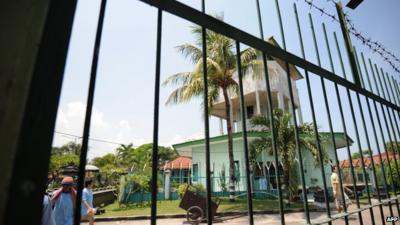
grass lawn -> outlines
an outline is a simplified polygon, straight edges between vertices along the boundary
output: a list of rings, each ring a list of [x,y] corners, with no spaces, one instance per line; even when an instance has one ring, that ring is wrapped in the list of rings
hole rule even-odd
[[[127,206],[123,205],[119,207],[117,202],[112,204],[105,207],[106,213],[96,217],[106,217],[129,216],[141,216],[150,214],[150,205],[143,206],[129,205]],[[247,199],[239,199],[234,202],[230,202],[226,199],[222,199],[221,203],[218,208],[217,212],[247,212]],[[167,200],[165,201],[159,201],[157,204],[157,214],[161,215],[164,214],[185,214],[186,211],[178,207],[180,200],[173,200],[169,201]],[[253,199],[253,207],[254,211],[275,210],[279,210],[279,204],[277,200],[259,200]],[[303,203],[291,203],[290,208],[303,208]]]

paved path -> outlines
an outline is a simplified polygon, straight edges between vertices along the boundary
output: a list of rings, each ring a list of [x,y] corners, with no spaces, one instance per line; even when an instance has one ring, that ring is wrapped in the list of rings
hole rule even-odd
[[[280,224],[279,214],[270,214],[266,215],[254,215],[255,225],[276,225]],[[289,213],[285,215],[285,220],[288,225],[305,224],[304,213]],[[102,222],[96,222],[95,225],[149,225],[151,221],[147,220],[137,220],[133,221],[124,221]],[[214,224],[229,225],[241,225],[248,224],[248,217],[244,216],[242,217],[236,218],[224,221],[225,222],[216,223]],[[177,219],[157,219],[157,225],[182,225],[184,219],[181,218]],[[362,212],[362,216],[364,224],[368,225],[372,224],[371,216],[369,210],[367,210]],[[326,218],[326,212],[311,212],[310,215],[312,220],[321,219]],[[378,207],[375,207],[373,211],[375,224],[382,224],[381,222],[380,211]],[[360,224],[357,214],[354,214],[349,217],[349,224],[353,225]],[[333,221],[333,225],[345,224],[345,219],[338,219]],[[384,206],[383,208],[385,216],[389,214],[389,206]],[[393,207],[394,214],[398,216],[396,207]],[[349,210],[354,210],[356,206],[351,206]],[[336,212],[331,213],[334,215]]]

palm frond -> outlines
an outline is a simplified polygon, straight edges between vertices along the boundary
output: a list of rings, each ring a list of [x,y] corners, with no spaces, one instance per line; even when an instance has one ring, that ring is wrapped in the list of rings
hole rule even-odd
[[[202,57],[202,50],[195,46],[190,44],[183,44],[175,47],[185,58],[189,58],[190,59],[192,63],[197,63]]]
[[[166,79],[163,81],[162,86],[172,85],[173,86],[187,85],[191,80],[192,79],[194,74],[191,72],[182,72],[170,76]]]
[[[267,116],[261,115],[256,115],[258,116],[253,116],[250,121],[251,125],[255,126],[259,126],[264,127],[266,128],[270,126],[270,122],[269,118],[265,117]]]

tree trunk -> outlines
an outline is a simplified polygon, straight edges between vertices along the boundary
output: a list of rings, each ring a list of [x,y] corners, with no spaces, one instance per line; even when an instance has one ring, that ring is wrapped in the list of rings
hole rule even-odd
[[[229,166],[229,193],[230,191],[229,197],[230,201],[234,201],[235,192],[235,188],[236,178],[234,173],[235,169],[234,157],[233,152],[233,138],[232,129],[230,103],[228,94],[226,88],[223,88],[223,92],[225,103],[226,112],[227,120],[227,126],[228,142],[228,146]]]

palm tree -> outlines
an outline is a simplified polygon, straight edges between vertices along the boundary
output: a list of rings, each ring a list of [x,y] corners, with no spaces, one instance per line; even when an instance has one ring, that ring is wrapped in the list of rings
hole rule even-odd
[[[238,85],[233,76],[237,71],[235,48],[235,41],[215,32],[207,30],[206,35],[207,49],[208,98],[207,106],[210,112],[214,102],[216,102],[222,93],[225,104],[226,123],[228,138],[229,172],[230,201],[234,199],[235,184],[236,178],[234,174],[234,166],[233,143],[232,127],[231,108],[230,98],[238,91]],[[194,66],[193,70],[189,72],[183,72],[175,74],[167,78],[162,85],[172,85],[177,87],[170,95],[167,100],[166,105],[182,103],[186,103],[196,97],[202,97],[204,89],[203,81],[202,38],[202,28],[194,25],[192,32],[196,39],[196,44],[181,44],[175,48],[184,56],[190,59]],[[260,63],[257,59],[257,50],[249,48],[241,52],[240,57],[244,75],[248,70],[253,68]]]
[[[295,159],[297,155],[295,133],[295,127],[291,120],[291,113],[283,111],[282,109],[274,109],[273,112],[274,127],[275,139],[277,147],[277,153],[282,163],[283,175],[283,184],[289,188],[289,199],[292,199],[297,192],[297,184],[293,184],[296,182],[289,182],[296,179],[297,172],[296,170]],[[312,123],[304,123],[298,126],[300,149],[306,149],[310,152],[314,159],[315,165],[319,165],[318,149],[314,138],[315,136],[313,125]],[[263,137],[255,140],[250,143],[250,157],[253,165],[257,164],[257,159],[263,152],[267,152],[269,155],[273,155],[271,135],[267,134]],[[259,128],[263,131],[270,131],[270,119],[263,115],[259,115],[252,118],[250,123],[255,127]],[[327,163],[328,158],[325,149],[321,148],[324,163]],[[319,136],[321,142],[327,141],[323,137]]]

